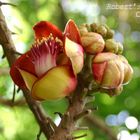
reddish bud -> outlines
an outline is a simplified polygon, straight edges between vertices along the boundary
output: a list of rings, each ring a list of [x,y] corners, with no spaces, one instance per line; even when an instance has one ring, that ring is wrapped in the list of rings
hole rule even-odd
[[[123,57],[119,55],[115,55],[117,54],[106,52],[108,53],[100,53],[95,56],[92,63],[92,68],[94,80],[103,88],[108,89],[115,89],[120,86],[124,84],[129,82],[130,81],[132,77],[133,71],[131,67],[128,63],[126,59]]]

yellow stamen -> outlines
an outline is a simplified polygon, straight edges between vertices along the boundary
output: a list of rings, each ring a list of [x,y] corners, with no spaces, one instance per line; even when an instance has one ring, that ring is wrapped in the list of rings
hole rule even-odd
[[[58,43],[59,43],[59,44],[62,48],[63,44],[63,43],[58,37],[54,38],[52,33],[49,33],[51,34],[47,37],[43,37],[40,39],[36,39],[34,43],[35,46],[41,45],[42,43],[49,40],[49,39],[53,41],[53,40]]]
[[[56,43],[57,42],[61,45],[59,46],[63,46],[63,42],[57,37],[55,39]]]

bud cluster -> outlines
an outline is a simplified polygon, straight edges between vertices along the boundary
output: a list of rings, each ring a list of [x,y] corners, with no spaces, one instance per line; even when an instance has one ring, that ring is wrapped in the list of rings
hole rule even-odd
[[[114,31],[110,29],[107,25],[98,25],[94,23],[89,25],[87,24],[83,24],[79,27],[81,35],[81,38],[82,44],[86,52],[90,54],[96,54],[104,51],[105,52],[110,52],[118,54],[121,54],[123,51],[123,45],[119,42],[118,42],[113,39],[114,33]]]
[[[123,89],[123,85],[128,83],[132,78],[133,72],[133,70],[125,57],[121,55],[123,52],[123,45],[119,42],[115,41],[113,37],[114,35],[114,31],[110,29],[107,25],[98,25],[95,23],[89,25],[87,24],[82,24],[79,28],[81,36],[81,42],[86,54],[92,56],[91,67],[94,81],[95,81],[97,86],[100,87],[99,90],[106,93],[110,95],[117,95],[121,93]]]

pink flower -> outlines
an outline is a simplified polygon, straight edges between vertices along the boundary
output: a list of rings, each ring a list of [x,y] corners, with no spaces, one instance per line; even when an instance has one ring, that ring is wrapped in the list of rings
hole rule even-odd
[[[75,89],[77,84],[77,80],[76,75],[82,70],[84,58],[83,54],[83,50],[81,46],[81,42],[79,32],[77,27],[74,21],[70,20],[67,24],[63,33],[54,25],[46,21],[42,21],[36,24],[33,28],[35,32],[35,42],[30,50],[18,58],[11,68],[10,74],[15,84],[22,88],[28,88],[31,92],[32,97],[39,100],[50,99],[56,99],[64,97],[69,95]]]

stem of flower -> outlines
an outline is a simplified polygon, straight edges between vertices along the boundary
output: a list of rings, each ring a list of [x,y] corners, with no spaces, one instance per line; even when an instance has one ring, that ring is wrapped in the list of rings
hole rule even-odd
[[[81,118],[91,113],[91,111],[92,110],[88,109],[86,110],[85,110],[82,112],[78,114],[74,117],[75,122],[76,121]]]

